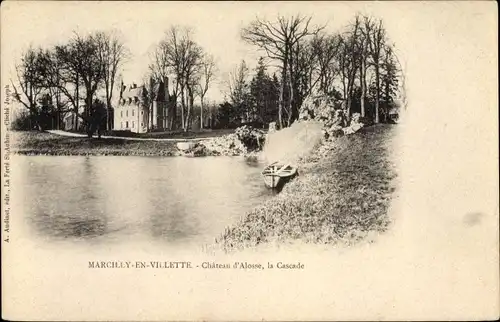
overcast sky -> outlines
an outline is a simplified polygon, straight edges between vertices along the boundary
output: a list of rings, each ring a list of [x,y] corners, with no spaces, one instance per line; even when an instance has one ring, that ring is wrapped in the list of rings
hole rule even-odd
[[[131,59],[124,67],[123,75],[125,83],[140,82],[146,73],[149,60],[149,54],[162,37],[165,30],[172,25],[185,25],[194,28],[196,41],[208,52],[215,56],[220,73],[218,79],[221,84],[215,86],[209,95],[212,99],[219,99],[228,73],[244,58],[251,69],[255,67],[256,59],[263,54],[240,39],[241,28],[247,25],[257,16],[272,19],[279,15],[296,14],[310,15],[314,17],[313,23],[322,25],[327,23],[330,30],[337,30],[344,25],[358,12],[372,13],[381,17],[391,16],[397,19],[385,19],[392,39],[397,42],[405,42],[399,39],[398,24],[403,23],[400,18],[403,14],[405,8],[383,4],[335,3],[328,2],[308,3],[291,2],[269,3],[250,2],[246,3],[208,2],[174,2],[170,3],[144,2],[84,2],[24,2],[3,4],[2,9],[2,44],[9,44],[2,47],[2,61],[11,66],[29,44],[46,46],[65,41],[71,37],[73,31],[86,32],[96,30],[116,29],[123,33],[124,39],[132,55]]]
[[[220,100],[227,74],[244,58],[252,70],[255,66],[256,59],[263,54],[240,39],[240,30],[258,16],[273,19],[279,15],[300,14],[313,16],[313,22],[320,25],[327,24],[330,30],[335,31],[346,25],[357,12],[372,15],[383,19],[390,39],[395,43],[398,55],[406,70],[408,81],[422,82],[418,75],[428,69],[435,73],[441,70],[448,74],[446,67],[462,59],[449,51],[461,50],[460,54],[479,49],[473,43],[484,41],[490,35],[481,33],[481,23],[488,23],[495,15],[486,15],[480,5],[450,3],[376,2],[253,2],[238,3],[231,2],[35,2],[24,1],[2,3],[2,75],[8,79],[14,63],[20,56],[21,52],[31,44],[46,46],[66,41],[75,30],[83,33],[95,30],[117,29],[123,33],[124,39],[132,55],[123,72],[124,83],[140,83],[147,71],[149,54],[170,25],[186,25],[194,28],[196,41],[208,52],[214,55],[220,72],[218,78],[220,84],[213,87],[209,94],[210,99]],[[484,38],[478,40],[476,34]]]

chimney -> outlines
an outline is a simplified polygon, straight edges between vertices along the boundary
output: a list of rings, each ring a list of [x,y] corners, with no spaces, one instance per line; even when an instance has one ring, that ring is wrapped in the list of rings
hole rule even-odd
[[[137,84],[135,83],[133,83],[132,86],[133,89],[137,88]]]
[[[123,92],[124,92],[126,87],[123,82],[123,79],[121,82],[121,87],[120,96],[121,96]]]

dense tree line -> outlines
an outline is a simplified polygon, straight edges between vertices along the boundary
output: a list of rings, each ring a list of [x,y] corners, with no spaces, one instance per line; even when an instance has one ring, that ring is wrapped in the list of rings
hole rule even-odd
[[[394,53],[394,48],[388,37],[382,20],[366,16],[356,15],[352,22],[338,33],[327,33],[324,26],[313,26],[311,17],[296,16],[288,17],[278,17],[276,21],[263,20],[258,18],[242,30],[242,39],[264,51],[267,59],[277,65],[279,78],[279,89],[278,110],[276,120],[280,127],[288,126],[298,118],[301,104],[308,95],[327,95],[340,100],[348,119],[355,109],[360,111],[361,116],[369,119],[375,123],[386,120],[389,108],[396,95],[401,69]]]
[[[229,92],[227,101],[220,105],[219,114],[220,124],[230,126],[252,122],[258,124],[276,121],[279,127],[290,126],[298,117],[303,102],[309,96],[326,96],[338,103],[334,108],[342,109],[348,119],[355,112],[360,113],[365,123],[389,122],[388,115],[401,86],[399,82],[404,80],[401,68],[396,56],[394,45],[390,42],[382,21],[371,17],[356,15],[352,21],[339,32],[331,33],[325,31],[325,26],[313,26],[311,17],[294,16],[290,17],[278,17],[274,22],[257,18],[242,30],[241,36],[244,41],[262,50],[264,54],[259,61],[254,78],[250,79],[248,69],[244,60],[229,76],[228,86]],[[265,64],[273,65],[275,71],[271,78]]]
[[[141,100],[151,109],[153,105],[156,85],[167,77],[171,80],[171,98],[175,102],[170,112],[174,114],[166,128],[173,130],[177,128],[187,131],[196,123],[202,127],[232,127],[249,123],[264,126],[274,121],[281,127],[289,126],[298,118],[302,104],[307,97],[321,95],[331,97],[339,104],[335,108],[343,109],[348,119],[355,112],[359,112],[366,122],[386,122],[388,113],[404,81],[402,70],[395,53],[396,49],[389,39],[382,20],[357,14],[349,24],[337,32],[326,32],[326,26],[313,25],[312,18],[298,15],[268,20],[257,18],[241,30],[241,40],[262,51],[262,56],[253,70],[244,60],[229,73],[226,100],[219,104],[207,102],[207,93],[219,75],[214,58],[194,40],[194,31],[188,27],[174,26],[167,29],[152,51],[148,71],[144,76],[145,96]],[[128,56],[128,51],[123,41],[116,32],[98,31],[84,35],[76,33],[66,42],[49,48],[30,48],[24,52],[16,69],[17,78],[12,83],[15,97],[26,109],[30,128],[60,128],[63,117],[70,111],[76,116],[73,125],[75,131],[83,127],[89,134],[98,128],[112,129],[113,98],[119,94],[117,77]],[[97,100],[97,93],[102,93],[102,101]]]
[[[16,65],[17,86],[13,81],[14,97],[27,108],[30,117],[31,127],[42,129],[49,127],[54,128],[60,128],[62,119],[70,110],[75,114],[74,131],[82,127],[90,134],[97,128],[105,127],[109,129],[112,124],[112,103],[117,75],[119,69],[127,57],[127,50],[116,32],[95,32],[85,35],[76,34],[65,43],[57,45],[47,49],[30,47],[23,54],[20,64]],[[42,109],[49,109],[55,120],[52,124],[46,124],[41,116]],[[104,92],[105,102],[97,100],[96,94],[101,88]],[[84,123],[79,125],[80,118]],[[85,99],[81,105],[81,98]]]

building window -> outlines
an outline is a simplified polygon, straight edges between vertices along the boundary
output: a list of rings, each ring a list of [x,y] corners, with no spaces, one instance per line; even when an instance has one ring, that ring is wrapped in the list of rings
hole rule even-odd
[[[132,121],[132,128],[135,128],[135,121]]]
[[[124,128],[123,123],[122,121],[121,123],[121,129],[123,129]]]
[[[132,116],[134,116],[134,110],[132,110]]]
[[[126,117],[128,117],[128,110],[126,110]]]
[[[123,111],[121,111],[121,117],[123,117]]]
[[[142,123],[141,121],[141,127],[145,126],[144,125],[143,121]]]
[[[130,127],[129,126],[129,122],[127,120],[126,122],[126,128]]]
[[[144,115],[144,111],[141,111],[141,115]]]

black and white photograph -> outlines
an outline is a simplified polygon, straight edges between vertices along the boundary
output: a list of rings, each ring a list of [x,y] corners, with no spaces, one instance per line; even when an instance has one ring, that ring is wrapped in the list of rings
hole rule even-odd
[[[2,278],[2,318],[7,320],[44,321],[151,321],[456,320],[494,320],[500,317],[498,137],[498,15],[495,1],[227,1],[4,1],[1,6]]]

